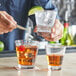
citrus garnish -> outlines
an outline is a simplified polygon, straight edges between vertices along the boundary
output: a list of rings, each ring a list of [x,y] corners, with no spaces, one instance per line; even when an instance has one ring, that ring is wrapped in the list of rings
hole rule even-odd
[[[25,47],[22,45],[18,47],[18,51],[25,51]]]
[[[0,51],[1,53],[4,49],[4,44],[1,40],[0,42]]]
[[[28,13],[28,16],[35,14],[36,11],[43,11],[44,9],[40,6],[35,6],[31,8]]]

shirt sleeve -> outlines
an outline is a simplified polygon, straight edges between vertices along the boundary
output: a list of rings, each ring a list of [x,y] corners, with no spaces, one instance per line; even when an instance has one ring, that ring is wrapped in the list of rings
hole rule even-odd
[[[55,5],[52,4],[52,0],[34,0],[34,6],[41,6],[46,10],[53,10],[57,11],[57,17],[55,18],[59,19],[58,12],[58,10]]]

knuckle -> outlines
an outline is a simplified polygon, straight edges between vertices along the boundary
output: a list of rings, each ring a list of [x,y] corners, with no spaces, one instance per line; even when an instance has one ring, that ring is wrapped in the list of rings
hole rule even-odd
[[[13,24],[11,23],[8,25],[9,29],[16,29],[14,28],[18,27]]]
[[[7,26],[9,27],[7,28],[12,28],[12,26],[10,22]]]
[[[13,17],[9,15],[8,15],[9,19],[11,19],[12,21]]]
[[[12,25],[12,23],[8,21],[10,26]]]
[[[8,27],[12,24],[7,20],[5,19],[3,20]]]
[[[15,19],[11,16],[10,14],[10,18]]]
[[[8,25],[12,27],[13,25],[14,24],[10,21],[8,21]]]

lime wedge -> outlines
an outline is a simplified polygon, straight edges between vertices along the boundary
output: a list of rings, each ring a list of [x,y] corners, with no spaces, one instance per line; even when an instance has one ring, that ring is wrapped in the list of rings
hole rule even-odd
[[[0,42],[0,51],[1,53],[4,49],[4,44],[1,40]]]
[[[44,9],[40,6],[35,6],[31,8],[28,13],[28,16],[35,14],[36,11],[43,11]]]

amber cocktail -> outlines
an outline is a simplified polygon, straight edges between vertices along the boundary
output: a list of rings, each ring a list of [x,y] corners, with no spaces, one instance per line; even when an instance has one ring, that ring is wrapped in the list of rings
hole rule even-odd
[[[49,61],[48,65],[51,66],[61,66],[63,59],[63,55],[56,55],[52,54],[54,55],[47,55],[48,63]]]
[[[46,46],[46,52],[48,64],[48,69],[55,70],[60,70],[61,68],[61,64],[62,66],[63,59],[65,52],[65,47],[60,45],[52,45],[50,44]]]
[[[24,68],[29,69],[34,68],[35,64],[36,57],[38,49],[37,44],[37,42],[33,41],[30,42],[21,40],[16,40],[16,51],[18,60],[18,64],[19,68]]]

